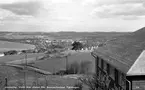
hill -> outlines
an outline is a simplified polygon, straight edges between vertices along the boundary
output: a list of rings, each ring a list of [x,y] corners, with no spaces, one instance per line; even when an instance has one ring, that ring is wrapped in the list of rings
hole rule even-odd
[[[93,39],[93,40],[95,39],[101,41],[102,39],[104,40],[116,37],[117,36],[123,35],[128,33],[126,32],[52,32],[48,33],[44,32],[0,32],[0,40],[6,40],[10,41],[9,40],[13,41],[27,39],[33,39],[44,38],[42,39],[46,38],[51,40],[52,39],[74,39],[72,40],[81,39],[85,39],[83,38],[87,39],[85,38],[89,39]]]

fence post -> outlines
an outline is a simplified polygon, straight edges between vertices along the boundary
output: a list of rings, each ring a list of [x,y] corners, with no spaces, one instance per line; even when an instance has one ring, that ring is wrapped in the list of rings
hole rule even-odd
[[[5,87],[6,89],[4,90],[8,90],[7,85],[7,81],[8,81],[6,76],[5,81]]]

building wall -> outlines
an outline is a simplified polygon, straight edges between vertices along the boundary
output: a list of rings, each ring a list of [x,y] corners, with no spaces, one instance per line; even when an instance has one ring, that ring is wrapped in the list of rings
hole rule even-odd
[[[121,90],[126,90],[126,78],[125,74],[120,71],[111,65],[101,58],[99,57],[95,57],[96,61],[95,64],[96,62],[96,74],[98,81],[99,85],[97,86],[102,88],[102,90],[110,88],[110,89]]]

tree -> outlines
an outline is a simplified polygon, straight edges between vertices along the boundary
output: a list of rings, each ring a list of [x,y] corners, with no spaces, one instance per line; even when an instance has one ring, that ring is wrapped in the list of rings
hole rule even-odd
[[[72,45],[73,46],[72,50],[79,50],[83,48],[83,44],[79,42],[75,41]]]

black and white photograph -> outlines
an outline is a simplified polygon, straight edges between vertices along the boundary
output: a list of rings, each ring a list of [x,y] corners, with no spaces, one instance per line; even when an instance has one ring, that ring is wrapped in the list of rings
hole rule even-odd
[[[145,90],[145,0],[0,0],[0,90]]]

